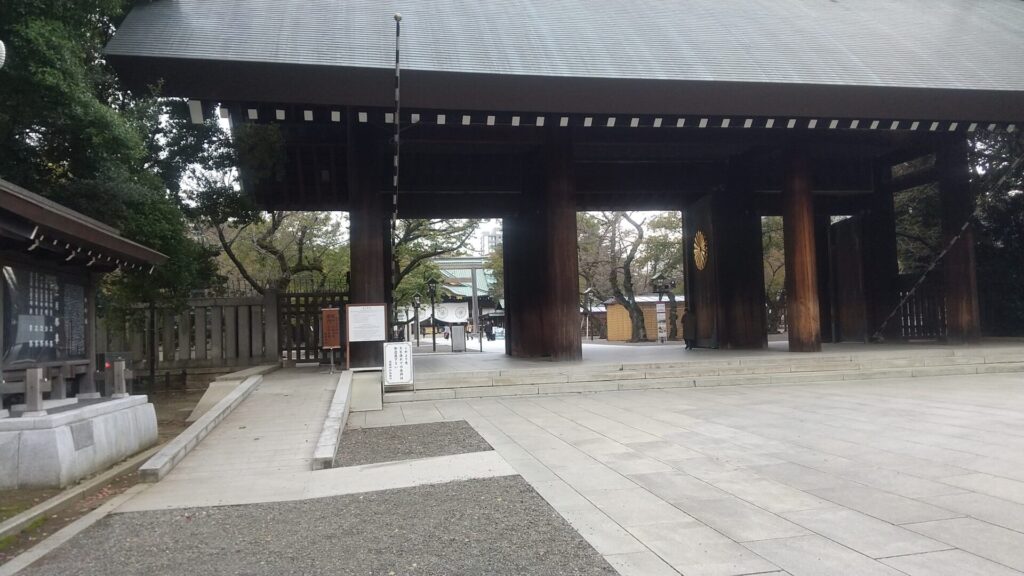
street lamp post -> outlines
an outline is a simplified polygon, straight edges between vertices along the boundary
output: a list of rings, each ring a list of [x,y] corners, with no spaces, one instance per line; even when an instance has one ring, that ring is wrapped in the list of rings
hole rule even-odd
[[[585,301],[586,313],[586,329],[587,335],[592,342],[594,339],[591,329],[592,305],[592,300],[594,291],[593,287],[588,287],[583,293]]]
[[[676,286],[676,281],[673,279],[668,279],[661,273],[659,273],[651,279],[654,291],[659,294],[659,302],[661,301],[662,297],[672,291]]]
[[[416,339],[416,343],[417,349],[420,345],[420,332],[419,311],[421,304],[421,295],[417,293],[413,295],[414,315],[414,319]]]
[[[432,351],[436,353],[436,317],[435,304],[438,282],[436,279],[432,278],[427,283],[428,291],[431,302],[431,316],[432,338]]]

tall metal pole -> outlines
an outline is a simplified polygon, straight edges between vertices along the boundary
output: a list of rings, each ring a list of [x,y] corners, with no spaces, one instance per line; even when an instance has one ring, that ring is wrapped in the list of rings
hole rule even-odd
[[[394,144],[393,167],[393,194],[390,241],[392,262],[391,279],[391,302],[393,307],[396,302],[397,281],[399,269],[399,257],[396,244],[397,234],[399,181],[400,139],[400,115],[401,111],[400,98],[400,29],[402,16],[397,11],[394,15],[395,25],[395,75],[394,98]],[[392,334],[392,340],[396,337],[397,325]]]

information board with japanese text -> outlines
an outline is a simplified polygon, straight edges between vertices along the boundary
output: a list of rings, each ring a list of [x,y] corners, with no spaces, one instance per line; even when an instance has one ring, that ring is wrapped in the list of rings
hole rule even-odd
[[[384,385],[407,385],[414,383],[412,343],[408,342],[384,343],[384,367],[383,371]]]
[[[322,349],[336,349],[341,348],[341,342],[340,309],[336,308],[326,308],[321,309]]]
[[[382,342],[386,340],[387,329],[386,312],[386,305],[347,305],[347,314],[348,342]]]

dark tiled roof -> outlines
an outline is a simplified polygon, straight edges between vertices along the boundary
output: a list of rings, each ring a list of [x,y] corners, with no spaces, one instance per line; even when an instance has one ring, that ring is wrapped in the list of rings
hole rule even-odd
[[[156,0],[135,5],[106,49],[107,56],[131,87],[164,80],[166,94],[203,99],[334,105],[388,106],[393,98],[394,11],[402,12],[403,101],[410,107],[593,113],[791,114],[796,116],[1020,121],[1024,116],[1024,4],[1019,0]]]
[[[643,0],[469,0],[447,1],[315,0],[159,0],[137,4],[107,48],[107,54],[391,69],[393,65],[394,27],[392,15],[396,8],[403,13],[403,66],[418,70],[524,75],[949,88],[1024,90],[1024,3],[1019,0]]]

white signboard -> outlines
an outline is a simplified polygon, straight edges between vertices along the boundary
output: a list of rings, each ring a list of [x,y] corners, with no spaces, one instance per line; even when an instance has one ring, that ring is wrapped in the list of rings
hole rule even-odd
[[[383,371],[384,385],[412,385],[414,380],[412,346],[411,342],[384,343],[384,366]]]
[[[460,323],[468,321],[469,311],[468,303],[464,302],[448,302],[446,303],[438,303],[436,306],[436,314],[439,321],[451,323]]]
[[[387,340],[386,305],[347,305],[347,333],[349,342],[379,342]]]

